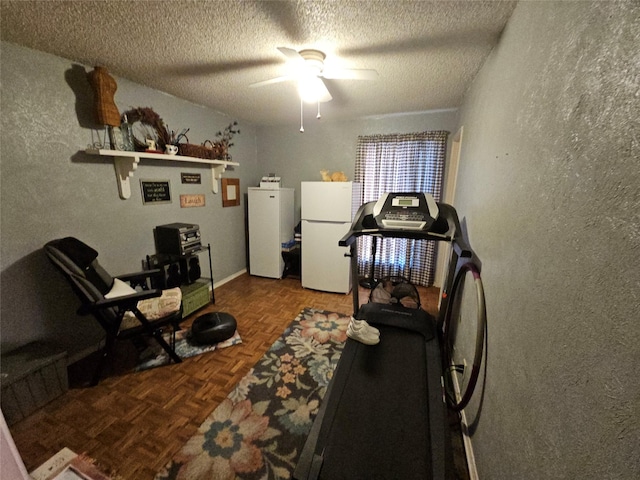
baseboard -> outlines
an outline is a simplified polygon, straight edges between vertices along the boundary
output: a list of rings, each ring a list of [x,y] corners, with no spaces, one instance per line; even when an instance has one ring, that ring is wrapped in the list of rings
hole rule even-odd
[[[470,480],[479,480],[471,438],[469,434],[468,426],[464,409],[459,413],[461,413],[461,429],[467,462]]]
[[[470,480],[479,480],[471,438],[469,434],[468,425],[464,408],[460,413],[460,420],[461,430],[467,465]],[[456,397],[459,401],[461,397],[459,385],[457,377],[453,376],[452,375],[454,387]]]
[[[214,288],[217,288],[240,276],[247,272],[246,268],[245,268],[219,281],[214,283]]]

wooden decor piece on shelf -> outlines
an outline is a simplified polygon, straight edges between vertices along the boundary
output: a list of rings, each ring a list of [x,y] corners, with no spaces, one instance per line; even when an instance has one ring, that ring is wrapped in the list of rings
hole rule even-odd
[[[222,189],[223,207],[238,206],[240,205],[240,194],[239,179],[229,178],[221,178]]]
[[[107,125],[117,127],[121,125],[120,115],[114,100],[114,96],[117,89],[117,84],[114,78],[108,73],[107,69],[101,66],[96,66],[93,71],[89,72],[87,75],[88,80],[94,91],[94,98],[95,118],[98,125]]]

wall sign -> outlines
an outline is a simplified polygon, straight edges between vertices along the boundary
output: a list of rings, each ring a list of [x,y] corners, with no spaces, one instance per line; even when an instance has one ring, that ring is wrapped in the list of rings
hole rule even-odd
[[[199,173],[189,173],[181,172],[181,180],[182,184],[201,184],[201,174]]]
[[[140,180],[143,204],[156,204],[171,203],[170,184],[169,180],[144,180]]]
[[[180,204],[181,208],[200,207],[205,206],[205,194],[180,194]]]

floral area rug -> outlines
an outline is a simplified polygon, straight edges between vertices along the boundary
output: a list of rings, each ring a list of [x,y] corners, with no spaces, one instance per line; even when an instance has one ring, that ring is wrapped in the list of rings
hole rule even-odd
[[[233,336],[226,340],[215,344],[207,345],[199,345],[191,341],[190,333],[191,329],[176,331],[176,339],[175,350],[179,357],[184,359],[219,349],[242,343],[241,337],[236,330]],[[158,343],[151,339],[149,342],[149,346],[140,353],[135,371],[140,371],[168,364],[169,360],[168,354],[162,349]],[[166,334],[164,338],[170,345],[170,334]]]
[[[228,396],[212,413],[174,459],[156,476],[156,480],[216,480],[237,479],[246,480],[287,479],[291,477],[346,340],[346,332],[350,317],[341,314],[305,308],[247,375],[240,381]]]

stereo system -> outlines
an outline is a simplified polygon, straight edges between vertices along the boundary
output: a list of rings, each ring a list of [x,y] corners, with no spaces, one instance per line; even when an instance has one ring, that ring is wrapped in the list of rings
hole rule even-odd
[[[201,249],[201,243],[199,226],[194,224],[178,223],[157,226],[154,230],[156,247],[156,252],[160,254],[167,254],[185,256],[197,251]]]
[[[202,248],[199,226],[194,224],[180,223],[174,223],[158,226],[154,230],[156,249],[156,254],[147,256],[147,268],[162,270],[163,278],[160,284],[154,286],[154,288],[171,288],[180,286],[184,284],[191,284],[201,277],[201,265],[197,254]]]

